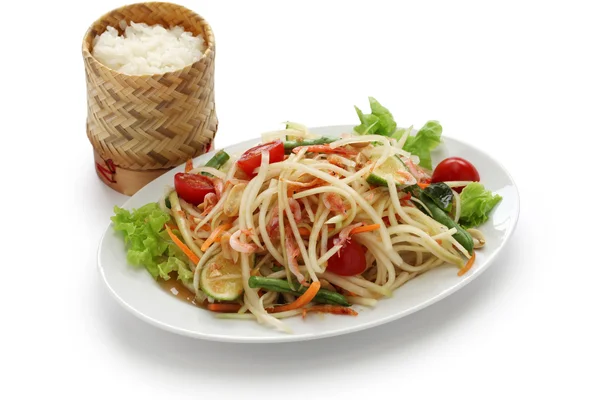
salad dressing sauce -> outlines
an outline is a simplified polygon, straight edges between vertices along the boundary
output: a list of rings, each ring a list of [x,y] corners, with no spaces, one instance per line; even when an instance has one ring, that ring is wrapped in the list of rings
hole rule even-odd
[[[180,300],[197,307],[200,307],[200,304],[196,303],[195,299],[195,295],[178,280],[176,274],[173,274],[169,280],[158,279],[158,282],[162,289],[163,289]]]

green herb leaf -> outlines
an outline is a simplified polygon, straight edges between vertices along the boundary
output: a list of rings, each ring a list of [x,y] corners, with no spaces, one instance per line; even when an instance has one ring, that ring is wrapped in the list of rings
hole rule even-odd
[[[359,108],[355,106],[355,109],[360,120],[361,124],[354,127],[354,130],[361,135],[374,134],[389,136],[395,132],[397,124],[389,110],[381,105],[375,98],[369,96],[369,99],[371,114],[364,114]]]
[[[419,165],[424,168],[431,170],[432,168],[431,153],[441,142],[442,126],[436,121],[428,121],[417,133],[415,136],[409,136],[403,147],[403,149],[413,154],[418,156],[420,160]]]
[[[478,226],[487,221],[492,210],[502,199],[501,195],[494,194],[490,191],[486,190],[482,184],[477,182],[471,182],[462,191],[460,196],[461,206],[461,216],[459,222],[462,225],[467,228]]]

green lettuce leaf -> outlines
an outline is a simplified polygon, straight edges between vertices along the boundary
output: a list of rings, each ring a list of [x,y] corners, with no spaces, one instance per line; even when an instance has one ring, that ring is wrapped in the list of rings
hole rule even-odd
[[[169,278],[168,274],[173,271],[179,270],[179,262],[186,259],[180,250],[169,239],[164,226],[171,218],[169,214],[161,210],[157,203],[150,203],[132,211],[117,207],[113,208],[115,215],[111,217],[115,231],[122,232],[127,248],[127,262],[135,266],[144,266],[155,279],[159,277],[165,279]]]
[[[179,264],[178,262],[178,279],[188,283],[190,283],[193,281],[194,273],[189,269],[188,269],[184,263],[180,262]],[[181,260],[177,259],[175,260],[179,261]]]
[[[459,223],[466,228],[479,226],[487,221],[492,210],[502,199],[501,195],[494,194],[490,191],[486,190],[482,184],[477,182],[471,182],[462,191],[460,196],[461,206],[461,215]]]
[[[414,155],[418,156],[420,160],[419,165],[424,168],[431,170],[432,168],[431,153],[441,142],[442,126],[436,121],[428,121],[417,133],[415,136],[409,136],[403,147],[403,149]]]
[[[387,136],[399,140],[406,130],[401,128],[397,130],[397,125],[390,111],[379,103],[375,98],[369,96],[371,114],[366,114],[355,105],[355,109],[361,123],[360,125],[354,127],[355,132],[362,135],[373,134]],[[409,136],[404,144],[403,149],[419,157],[420,161],[419,165],[426,169],[432,170],[431,152],[441,143],[442,126],[436,121],[428,121],[417,133],[415,136]]]
[[[397,124],[389,110],[381,105],[375,98],[369,96],[369,99],[371,114],[364,114],[359,108],[355,106],[355,109],[360,120],[361,124],[354,127],[354,130],[361,135],[374,134],[389,136],[395,132]]]
[[[391,136],[392,138],[399,141],[406,132],[407,130],[410,134],[411,130],[412,132],[413,126],[408,127],[410,128],[400,128],[394,132]]]
[[[176,271],[178,275],[178,280],[184,280],[190,282],[193,278],[193,273],[187,268],[185,263],[179,258],[174,256],[169,256],[167,260],[159,264],[158,265],[159,276],[165,280],[169,280],[170,278],[169,274],[174,271]]]

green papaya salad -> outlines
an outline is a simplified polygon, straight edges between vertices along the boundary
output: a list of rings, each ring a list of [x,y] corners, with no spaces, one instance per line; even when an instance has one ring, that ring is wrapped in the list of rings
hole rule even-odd
[[[236,156],[220,150],[205,164],[197,166],[189,159],[184,171],[174,174],[172,184],[153,202],[132,210],[114,207],[113,228],[123,236],[129,264],[142,267],[158,282],[178,282],[200,306],[214,313],[217,318],[254,320],[269,327],[289,332],[285,318],[316,313],[357,316],[355,305],[374,307],[411,279],[443,265],[455,265],[460,277],[474,265],[476,250],[485,246],[485,237],[479,227],[486,222],[502,197],[484,187],[477,167],[459,155],[449,157],[434,165],[431,153],[442,143],[442,126],[436,121],[428,121],[419,129],[399,128],[392,114],[374,98],[369,98],[370,113],[355,107],[359,122],[353,129],[337,137],[316,135],[302,124],[289,122],[279,131],[265,133],[255,145]]]

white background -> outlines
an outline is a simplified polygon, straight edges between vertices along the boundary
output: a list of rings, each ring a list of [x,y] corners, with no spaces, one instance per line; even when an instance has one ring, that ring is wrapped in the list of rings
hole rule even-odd
[[[91,147],[85,133],[86,102],[81,40],[88,26],[102,14],[124,3],[113,0],[92,2],[40,1],[7,2],[2,10],[0,63],[2,207],[2,276],[0,328],[2,398],[59,395],[65,398],[129,398],[278,399],[461,398],[598,398],[600,280],[597,163],[600,99],[600,30],[598,2],[468,1],[350,1],[178,1],[203,15],[212,25],[217,41],[216,101],[220,124],[216,143],[219,148],[249,138],[290,118],[312,126],[355,123],[354,104],[366,107],[369,94],[391,109],[400,125],[419,125],[432,118],[441,121],[445,134],[470,142],[499,159],[514,176],[521,194],[521,218],[506,251],[482,277],[437,305],[385,326],[337,338],[285,345],[237,345],[206,342],[181,337],[153,328],[120,308],[101,284],[96,267],[96,249],[114,206],[127,198],[108,189],[95,176]]]

